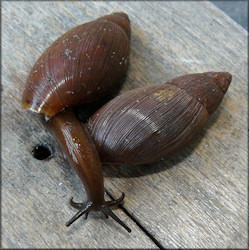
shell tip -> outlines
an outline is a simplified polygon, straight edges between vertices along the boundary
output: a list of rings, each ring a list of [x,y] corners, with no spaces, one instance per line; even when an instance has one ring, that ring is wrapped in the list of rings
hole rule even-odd
[[[120,28],[124,30],[124,31],[127,35],[127,36],[130,41],[130,36],[131,32],[130,27],[130,22],[129,18],[127,14],[123,12],[113,12],[115,13],[98,18],[100,19],[104,19],[112,22],[119,26]]]
[[[223,93],[224,94],[226,93],[230,84],[232,80],[232,75],[228,72],[217,72],[219,73],[215,73],[214,78],[218,86],[219,86]]]
[[[115,12],[111,14],[118,16],[119,16],[127,20],[128,22],[129,20],[129,18],[127,14],[123,12]]]

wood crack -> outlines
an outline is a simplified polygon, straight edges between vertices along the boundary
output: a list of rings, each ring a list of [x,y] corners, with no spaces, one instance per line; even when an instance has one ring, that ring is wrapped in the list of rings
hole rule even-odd
[[[149,237],[154,244],[160,249],[165,249],[161,244],[147,229],[134,217],[128,212],[128,210],[121,205],[117,206],[138,226],[145,235]],[[115,200],[114,198],[110,193],[110,192],[105,189],[105,191],[109,197],[113,200]]]

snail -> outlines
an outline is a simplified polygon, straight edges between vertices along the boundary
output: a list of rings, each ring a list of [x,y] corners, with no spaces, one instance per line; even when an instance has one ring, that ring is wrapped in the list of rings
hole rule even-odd
[[[178,77],[170,81],[165,84],[135,89],[118,96],[107,103],[90,117],[88,123],[88,127],[100,157],[102,163],[106,163],[117,164],[121,163],[134,164],[144,164],[154,162],[169,156],[179,151],[189,143],[193,141],[203,128],[209,117],[217,108],[221,102],[229,86],[233,76],[227,72],[207,72],[200,74],[191,74]]]
[[[26,86],[23,95],[22,108],[38,113],[45,118],[47,127],[56,138],[72,166],[80,178],[85,188],[87,195],[87,201],[85,205],[82,203],[76,203],[71,199],[70,204],[75,208],[79,210],[72,219],[67,222],[66,226],[69,226],[85,213],[86,217],[91,210],[102,211],[107,217],[110,216],[121,225],[129,232],[131,231],[112,211],[109,207],[120,204],[124,198],[123,192],[119,199],[112,201],[104,201],[104,184],[101,163],[97,151],[86,126],[81,124],[73,112],[72,107],[79,104],[92,102],[100,98],[116,85],[119,80],[124,73],[127,67],[129,52],[130,30],[130,22],[128,16],[124,13],[113,13],[113,14],[101,17],[94,21],[83,24],[76,27],[67,32],[56,40],[41,56],[37,61],[31,70],[27,79]]]

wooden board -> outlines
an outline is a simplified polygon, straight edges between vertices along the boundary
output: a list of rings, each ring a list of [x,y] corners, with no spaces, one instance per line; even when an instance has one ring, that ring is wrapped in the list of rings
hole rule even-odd
[[[2,2],[2,83],[3,87],[2,100],[2,247],[9,248],[132,248],[155,248],[159,247],[172,248],[247,248],[247,121],[247,32],[209,2],[71,2]],[[194,143],[177,155],[156,164],[137,166],[104,166],[106,191],[117,198],[123,190],[127,195],[122,209],[118,209],[114,212],[133,229],[130,235],[111,219],[105,220],[101,214],[92,213],[87,221],[80,220],[69,228],[65,228],[65,223],[75,212],[68,204],[68,200],[73,194],[78,201],[86,198],[81,183],[62,155],[55,141],[45,130],[35,115],[20,109],[21,97],[25,80],[31,67],[43,51],[59,36],[74,26],[115,11],[124,11],[129,15],[132,29],[130,63],[126,80],[123,86],[123,92],[136,87],[163,83],[177,76],[189,73],[211,71],[230,71],[233,76],[233,81],[219,109],[211,117],[206,128]],[[39,161],[34,159],[31,153],[33,147],[40,142],[47,142],[53,147],[54,155],[49,161]]]

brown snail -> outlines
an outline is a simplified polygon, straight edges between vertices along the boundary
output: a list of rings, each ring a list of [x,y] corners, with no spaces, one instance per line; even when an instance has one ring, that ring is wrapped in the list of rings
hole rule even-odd
[[[50,131],[55,136],[67,157],[71,165],[75,170],[83,183],[86,190],[88,200],[84,206],[83,203],[75,203],[73,200],[69,203],[80,211],[66,224],[68,226],[84,214],[87,216],[90,210],[102,211],[107,216],[109,215],[124,227],[127,231],[131,231],[111,210],[109,206],[120,204],[124,198],[124,194],[118,199],[114,201],[104,201],[104,186],[102,169],[98,154],[86,127],[80,123],[72,111],[70,107],[80,104],[94,101],[104,95],[115,85],[126,70],[127,66],[129,51],[130,29],[130,24],[128,16],[124,13],[115,13],[97,19],[91,22],[80,25],[67,32],[59,38],[42,54],[33,67],[28,77],[25,89],[23,95],[23,103],[22,107],[41,114],[45,116]]]
[[[178,77],[162,85],[155,85],[150,87],[134,89],[123,94],[111,100],[101,108],[89,119],[88,126],[97,149],[102,163],[119,163],[138,164],[154,162],[171,155],[179,151],[196,137],[203,128],[209,117],[217,108],[221,102],[227,90],[232,79],[231,73],[226,72],[208,72],[200,74],[191,74]]]

